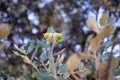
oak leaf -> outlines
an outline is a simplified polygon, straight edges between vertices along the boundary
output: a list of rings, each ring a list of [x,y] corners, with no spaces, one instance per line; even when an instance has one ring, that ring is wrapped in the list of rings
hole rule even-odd
[[[99,29],[98,26],[97,21],[96,21],[94,16],[88,16],[88,18],[86,22],[89,29],[90,29],[96,32],[97,33],[99,33]]]
[[[110,35],[114,32],[114,24],[112,22],[102,30],[101,29],[100,34],[97,34],[102,38],[103,38]]]
[[[57,63],[60,64],[63,62],[64,58],[64,56],[61,56],[59,60],[58,59]]]
[[[6,36],[10,33],[10,29],[8,24],[1,24],[0,27],[0,38],[2,38]]]
[[[96,54],[97,51],[100,45],[100,37],[98,36],[94,37],[90,42],[90,50],[94,53],[92,54]]]
[[[68,71],[72,71],[78,68],[79,68],[80,64],[79,58],[77,54],[72,54],[68,59],[66,65],[67,63],[67,69]]]
[[[107,22],[109,18],[108,14],[104,13],[104,15],[103,13],[100,19],[100,22],[99,22],[101,26],[104,26],[106,22]]]

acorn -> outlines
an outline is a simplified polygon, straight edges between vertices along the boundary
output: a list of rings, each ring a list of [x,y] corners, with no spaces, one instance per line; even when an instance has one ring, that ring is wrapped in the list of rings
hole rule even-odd
[[[44,36],[47,41],[52,42],[57,42],[62,38],[62,34],[60,33],[45,33]]]
[[[45,33],[44,35],[45,39],[47,39],[50,33]]]
[[[56,41],[56,42],[60,40],[62,38],[62,34],[60,33],[55,33]]]
[[[53,33],[45,33],[44,36],[47,41],[51,42],[55,42]]]

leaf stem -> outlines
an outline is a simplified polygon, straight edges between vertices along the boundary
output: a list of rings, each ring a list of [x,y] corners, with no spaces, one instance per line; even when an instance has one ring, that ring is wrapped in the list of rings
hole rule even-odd
[[[38,68],[32,63],[30,64],[35,68],[37,72],[39,72]]]
[[[51,47],[50,54],[50,58],[52,58],[54,47],[55,43],[53,42]]]
[[[53,42],[51,47],[50,54],[50,61],[52,61],[52,58],[54,60],[53,54],[55,42]],[[56,71],[53,72],[53,76],[56,80]],[[55,66],[55,64],[52,65]],[[54,61],[53,62],[54,64]],[[50,65],[50,64],[49,63],[49,65]]]
[[[55,54],[53,55],[55,56],[64,52],[65,50],[65,48],[64,48]]]

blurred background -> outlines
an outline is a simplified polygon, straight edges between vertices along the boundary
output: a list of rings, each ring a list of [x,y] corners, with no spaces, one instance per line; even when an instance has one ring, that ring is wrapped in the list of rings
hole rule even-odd
[[[104,39],[103,42],[105,42],[109,40],[111,40],[116,37],[120,38],[120,0],[0,0],[0,26],[1,24],[5,24],[7,23],[10,29],[9,35],[5,37],[0,39],[0,43],[5,42],[7,43],[5,44],[0,45],[0,80],[5,80],[9,78],[9,80],[16,80],[15,78],[18,77],[22,77],[18,80],[24,80],[24,76],[27,71],[26,67],[25,66],[22,62],[22,60],[15,56],[12,51],[14,48],[13,49],[13,44],[17,44],[18,46],[25,45],[29,44],[29,43],[32,39],[36,40],[38,39],[44,42],[45,40],[43,37],[43,33],[45,33],[46,32],[48,27],[53,26],[54,28],[57,32],[61,32],[65,34],[65,38],[64,41],[56,45],[55,46],[55,51],[58,51],[64,48],[65,48],[65,54],[68,55],[74,52],[83,51],[85,46],[85,42],[88,36],[94,32],[89,29],[86,24],[86,20],[88,16],[88,15],[92,15],[96,16],[96,20],[98,20],[102,13],[106,13],[109,14],[110,19],[108,20],[114,22],[115,30],[114,34]],[[120,58],[120,44],[117,44],[114,49],[113,51],[117,53],[116,57]],[[112,47],[108,47],[104,52],[105,53],[110,51]],[[23,73],[21,70],[22,68],[24,71]]]

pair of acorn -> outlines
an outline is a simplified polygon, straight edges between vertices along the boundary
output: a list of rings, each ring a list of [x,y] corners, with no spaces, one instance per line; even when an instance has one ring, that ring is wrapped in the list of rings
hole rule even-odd
[[[44,36],[46,40],[53,43],[57,42],[62,38],[62,34],[60,33],[50,33],[46,32],[48,33],[44,33]]]

